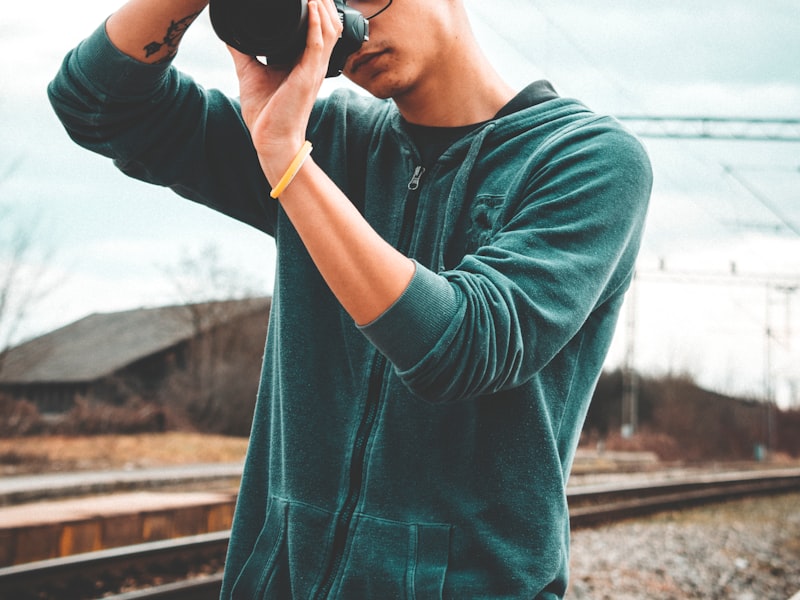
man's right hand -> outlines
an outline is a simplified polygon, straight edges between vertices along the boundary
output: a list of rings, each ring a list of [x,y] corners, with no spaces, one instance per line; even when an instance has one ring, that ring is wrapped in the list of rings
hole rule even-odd
[[[242,116],[251,134],[251,138],[266,176],[272,185],[276,184],[305,139],[309,117],[325,77],[333,48],[341,36],[342,27],[337,10],[332,0],[308,0],[308,28],[306,46],[298,61],[290,68],[265,66],[254,57],[247,56],[229,47],[234,63],[239,81]]]

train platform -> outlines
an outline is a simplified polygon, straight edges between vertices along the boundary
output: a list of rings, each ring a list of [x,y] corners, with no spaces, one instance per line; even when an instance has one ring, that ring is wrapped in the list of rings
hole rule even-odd
[[[10,506],[0,507],[0,567],[147,542],[230,529],[236,498],[236,488],[227,491],[209,492],[196,491],[188,492],[141,491],[57,500],[46,500]]]
[[[200,484],[213,481],[238,480],[242,472],[242,463],[205,463],[142,469],[123,469],[100,471],[55,473],[7,476],[0,478],[0,506],[5,506],[48,499],[146,489],[152,489],[178,485]]]
[[[223,530],[230,528],[242,467],[241,463],[217,463],[139,469],[21,475],[0,478],[0,567],[132,544]]]

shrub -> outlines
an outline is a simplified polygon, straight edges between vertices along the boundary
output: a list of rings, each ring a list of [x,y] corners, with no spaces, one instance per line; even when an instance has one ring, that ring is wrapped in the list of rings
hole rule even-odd
[[[12,437],[42,433],[45,428],[44,422],[36,406],[29,401],[16,399],[4,394],[0,394],[0,437]]]
[[[66,435],[94,435],[114,433],[127,434],[165,431],[170,427],[172,419],[168,410],[161,406],[145,402],[135,397],[118,406],[104,403],[94,402],[82,397],[78,397],[74,408],[67,413],[54,424],[51,432]]]

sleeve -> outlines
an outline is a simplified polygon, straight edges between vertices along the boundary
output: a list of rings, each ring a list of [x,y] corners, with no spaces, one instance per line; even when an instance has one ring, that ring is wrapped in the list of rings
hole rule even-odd
[[[242,120],[238,102],[217,91],[204,89],[172,66],[141,63],[119,51],[108,39],[104,24],[66,56],[58,73],[47,89],[50,102],[70,137],[81,146],[112,159],[117,167],[127,175],[154,184],[168,187],[181,195],[272,234],[277,207],[267,199],[269,187],[261,170],[246,127]]]
[[[650,163],[638,140],[604,118],[549,139],[530,159],[523,198],[488,245],[465,257],[455,269],[436,274],[418,263],[413,279],[403,295],[384,314],[361,330],[392,361],[399,376],[414,393],[430,401],[451,401],[517,387],[536,375],[579,333],[595,311],[603,315],[602,305],[625,292],[630,282],[641,239],[652,182]]]

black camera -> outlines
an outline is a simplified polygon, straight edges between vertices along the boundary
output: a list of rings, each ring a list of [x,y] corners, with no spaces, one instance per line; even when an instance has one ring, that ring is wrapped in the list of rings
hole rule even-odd
[[[264,57],[268,65],[292,65],[305,48],[307,29],[307,0],[211,0],[209,7],[211,23],[218,37],[237,50],[250,56]],[[346,6],[346,0],[334,0],[343,28],[342,35],[334,47],[326,76],[333,77],[340,74],[349,55],[357,51],[368,38],[368,22],[361,13],[354,9]]]

